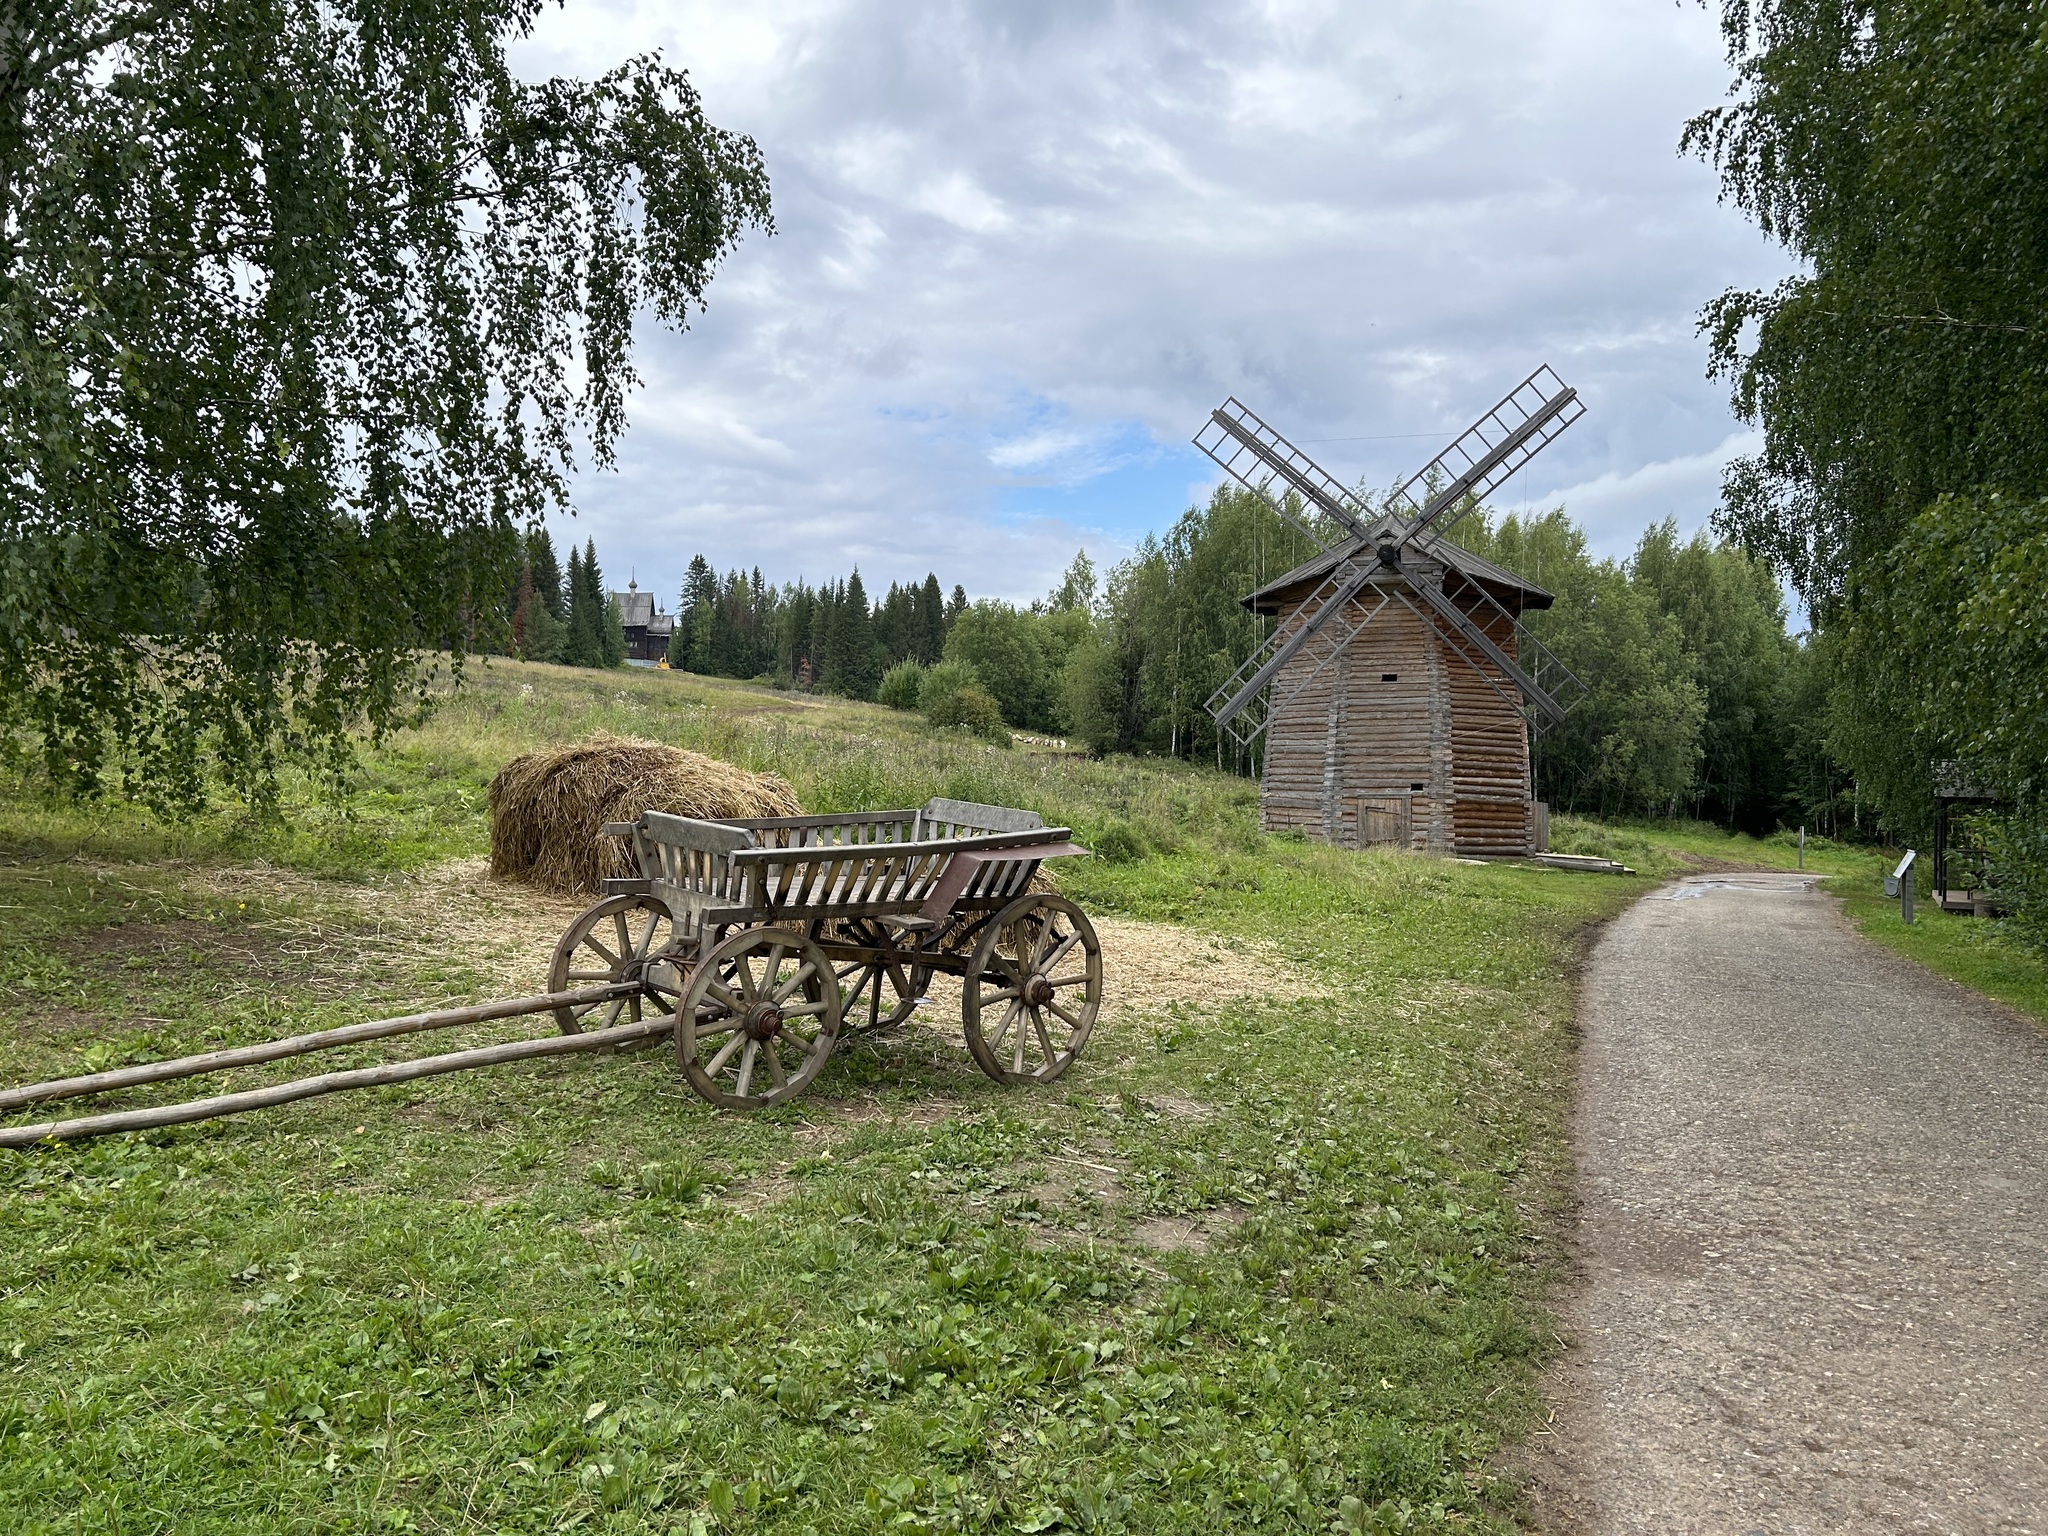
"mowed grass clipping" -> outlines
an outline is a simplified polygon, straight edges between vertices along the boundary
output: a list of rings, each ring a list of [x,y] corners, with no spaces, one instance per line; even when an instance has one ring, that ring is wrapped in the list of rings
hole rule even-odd
[[[1005,1090],[978,1074],[936,1002],[911,1032],[843,1045],[810,1096],[753,1118],[709,1111],[660,1049],[471,1073],[145,1137],[0,1156],[0,1500],[9,1530],[42,1531],[1400,1531],[1512,1529],[1518,1492],[1493,1476],[1496,1449],[1539,1423],[1549,1234],[1564,1191],[1572,963],[1589,925],[1645,889],[1645,881],[1325,849],[1257,834],[1250,785],[1202,770],[993,750],[866,710],[681,679],[499,667],[429,726],[369,761],[353,814],[308,803],[284,833],[220,818],[189,830],[13,803],[0,875],[0,1049],[8,1082],[243,1041],[434,1003],[525,990],[571,905],[483,881],[483,785],[512,755],[603,726],[784,774],[819,809],[915,804],[934,792],[1027,805],[1118,850],[1061,868],[1062,888],[1104,923],[1110,1002],[1087,1055],[1057,1086]],[[1141,941],[1153,979],[1120,1001],[1118,943],[1132,989]]]

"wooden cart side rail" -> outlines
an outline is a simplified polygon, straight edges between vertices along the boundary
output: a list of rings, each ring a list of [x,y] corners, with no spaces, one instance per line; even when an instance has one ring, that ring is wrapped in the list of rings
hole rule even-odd
[[[731,856],[736,869],[749,872],[745,892],[769,917],[778,918],[804,913],[862,915],[915,911],[923,907],[956,859],[967,854],[1014,853],[1016,858],[984,863],[954,895],[989,895],[1028,883],[1031,871],[1027,867],[1008,881],[1005,875],[1017,864],[1035,865],[1034,850],[1067,839],[1066,829],[1039,829],[974,838],[848,848],[792,850],[750,849]]]
[[[915,810],[892,810],[888,811],[773,818],[733,818],[724,823],[754,832],[761,846],[783,848],[837,844],[903,843],[914,840]]]
[[[0,1091],[0,1111],[35,1103],[99,1093],[231,1069],[393,1036],[491,1021],[587,1003],[596,1004],[641,990],[636,983],[615,983],[376,1020],[328,1030],[9,1089]]]
[[[1016,808],[934,797],[918,811],[915,836],[919,839],[952,839],[1040,830],[1044,828],[1043,818],[1036,813]]]
[[[409,1081],[471,1068],[554,1056],[613,1049],[675,1030],[674,1014],[580,1034],[549,1036],[295,1080],[267,1087],[149,1109],[120,1112],[0,1129],[0,1147],[25,1148],[46,1141],[75,1139],[189,1123],[280,1105],[323,1094]]]

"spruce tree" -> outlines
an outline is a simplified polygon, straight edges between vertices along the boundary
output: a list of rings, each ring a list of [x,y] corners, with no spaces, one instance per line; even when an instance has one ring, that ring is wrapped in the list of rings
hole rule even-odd
[[[872,699],[881,673],[879,650],[875,639],[874,623],[857,566],[849,579],[834,617],[828,645],[827,673],[832,690],[854,699]]]
[[[563,572],[548,530],[544,526],[530,530],[526,539],[526,557],[532,569],[534,592],[558,624],[566,618]]]
[[[807,656],[811,670],[811,686],[821,688],[832,686],[829,676],[828,648],[838,601],[837,584],[824,584],[818,590],[813,604],[810,629],[807,639]]]
[[[717,578],[705,557],[698,553],[690,562],[680,596],[680,608],[675,633],[682,637],[683,665],[687,670],[707,675],[711,670],[711,647],[717,597]]]
[[[584,664],[603,668],[623,665],[624,643],[622,617],[616,603],[606,591],[592,540],[587,540],[583,557],[583,577],[587,590],[586,612],[589,616],[589,649],[593,659]]]
[[[585,654],[584,639],[589,630],[585,617],[585,585],[583,579],[582,553],[571,546],[566,576],[567,600],[561,654],[562,663],[573,666],[586,666],[594,664]]]
[[[916,658],[927,665],[935,664],[942,657],[947,629],[944,599],[936,574],[928,573],[919,595],[917,617],[922,629]]]

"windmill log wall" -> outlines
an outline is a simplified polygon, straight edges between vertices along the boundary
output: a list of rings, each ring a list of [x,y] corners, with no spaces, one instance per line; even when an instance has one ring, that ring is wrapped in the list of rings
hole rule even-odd
[[[1513,684],[1488,665],[1485,676],[1445,640],[1436,626],[1396,597],[1318,672],[1313,644],[1292,660],[1276,680],[1262,786],[1262,824],[1269,830],[1295,829],[1346,848],[1391,842],[1417,850],[1473,856],[1524,855],[1534,850],[1527,730]],[[1513,628],[1498,617],[1486,627],[1490,638],[1510,657],[1515,655]],[[1356,623],[1378,600],[1369,587],[1340,623]],[[1300,621],[1299,605],[1286,605],[1279,619],[1283,630]]]

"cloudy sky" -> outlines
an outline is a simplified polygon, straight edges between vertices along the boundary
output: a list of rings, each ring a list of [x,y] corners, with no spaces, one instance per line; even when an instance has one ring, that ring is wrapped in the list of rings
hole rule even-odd
[[[633,574],[670,605],[691,554],[785,580],[862,570],[871,590],[933,570],[977,595],[1040,596],[1079,546],[1109,562],[1206,494],[1217,475],[1188,441],[1214,405],[1235,393],[1342,478],[1384,486],[1420,463],[1540,362],[1581,390],[1590,413],[1502,491],[1502,506],[1567,506],[1603,553],[1624,554],[1647,524],[1670,515],[1695,528],[1712,512],[1721,462],[1747,442],[1705,369],[1694,316],[1722,288],[1774,282],[1786,260],[1717,199],[1711,170],[1675,152],[1684,118],[1722,98],[1728,78],[1713,17],[1693,0],[1098,1],[996,4],[954,0],[571,0],[515,52],[522,72],[591,74],[652,48],[690,70],[713,120],[759,141],[772,177],[778,233],[751,238],[711,286],[708,309],[683,336],[642,325],[640,393],[618,473],[583,475],[574,537],[594,536],[611,585]]]

